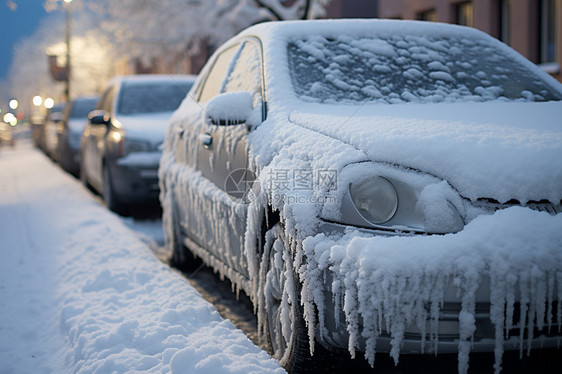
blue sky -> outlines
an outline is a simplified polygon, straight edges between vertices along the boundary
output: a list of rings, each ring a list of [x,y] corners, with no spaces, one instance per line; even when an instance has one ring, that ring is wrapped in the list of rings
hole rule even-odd
[[[32,36],[40,22],[47,14],[43,7],[44,0],[0,0],[0,81],[7,80],[13,54],[13,48],[21,38]],[[15,10],[11,10],[10,3],[16,3]]]

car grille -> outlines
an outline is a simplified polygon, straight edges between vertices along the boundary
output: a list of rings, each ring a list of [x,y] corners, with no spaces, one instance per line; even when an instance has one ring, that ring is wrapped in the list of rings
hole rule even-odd
[[[474,204],[475,206],[489,210],[494,211],[504,209],[515,206],[523,206],[531,209],[537,211],[546,212],[553,215],[557,214],[562,212],[562,201],[559,202],[559,204],[554,204],[548,200],[532,201],[523,204],[517,200],[513,199],[503,203],[498,202],[497,200],[484,198],[479,198]]]

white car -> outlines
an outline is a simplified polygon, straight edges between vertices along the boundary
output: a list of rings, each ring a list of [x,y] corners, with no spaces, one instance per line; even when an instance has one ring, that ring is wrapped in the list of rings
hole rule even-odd
[[[425,22],[372,20],[327,20],[267,23],[251,27],[225,43],[209,60],[187,98],[171,118],[159,171],[166,241],[173,263],[187,263],[196,255],[248,294],[256,307],[260,329],[269,339],[273,353],[288,370],[320,367],[325,350],[347,349],[353,357],[360,350],[374,367],[374,352],[387,352],[398,362],[400,354],[458,353],[459,373],[468,371],[469,351],[496,352],[496,370],[500,370],[503,351],[557,346],[560,340],[562,287],[562,86],[508,46],[473,28]]]

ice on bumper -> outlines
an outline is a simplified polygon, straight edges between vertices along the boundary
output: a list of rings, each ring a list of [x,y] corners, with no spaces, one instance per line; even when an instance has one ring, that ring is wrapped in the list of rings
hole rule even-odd
[[[519,327],[520,349],[530,348],[534,327],[540,329],[562,323],[560,303],[562,299],[562,215],[551,215],[521,207],[514,207],[488,215],[478,216],[459,233],[440,236],[381,237],[350,230],[344,234],[330,237],[320,233],[303,241],[303,250],[307,260],[300,268],[300,276],[304,283],[302,294],[308,324],[314,326],[319,322],[319,334],[326,334],[323,324],[324,318],[325,294],[319,292],[326,279],[332,279],[331,290],[336,313],[342,309],[349,337],[348,347],[353,356],[356,349],[365,349],[369,362],[373,365],[377,339],[384,333],[390,334],[392,347],[391,354],[397,362],[407,330],[413,326],[421,331],[422,340],[427,339],[437,347],[438,316],[444,302],[448,285],[456,288],[461,308],[459,315],[459,372],[466,372],[475,328],[475,311],[477,290],[483,279],[489,278],[490,302],[490,319],[495,328],[496,371],[500,370],[504,339],[515,338],[507,335],[512,328]],[[514,314],[520,313],[518,327],[512,324]],[[553,300],[558,300],[557,313],[553,312]],[[359,347],[359,340],[365,340],[365,347]],[[316,306],[319,316],[314,315],[312,306]],[[432,321],[430,331],[426,327],[428,320]]]

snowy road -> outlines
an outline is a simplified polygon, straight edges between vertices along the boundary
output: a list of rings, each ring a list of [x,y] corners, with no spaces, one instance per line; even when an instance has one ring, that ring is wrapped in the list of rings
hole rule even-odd
[[[143,242],[130,231],[117,216],[110,213],[76,181],[27,144],[20,144],[15,150],[0,149],[0,373],[124,372],[133,371],[153,372],[210,373],[283,372],[276,361],[256,346],[229,321],[221,318],[217,311],[181,276],[159,261]]]

